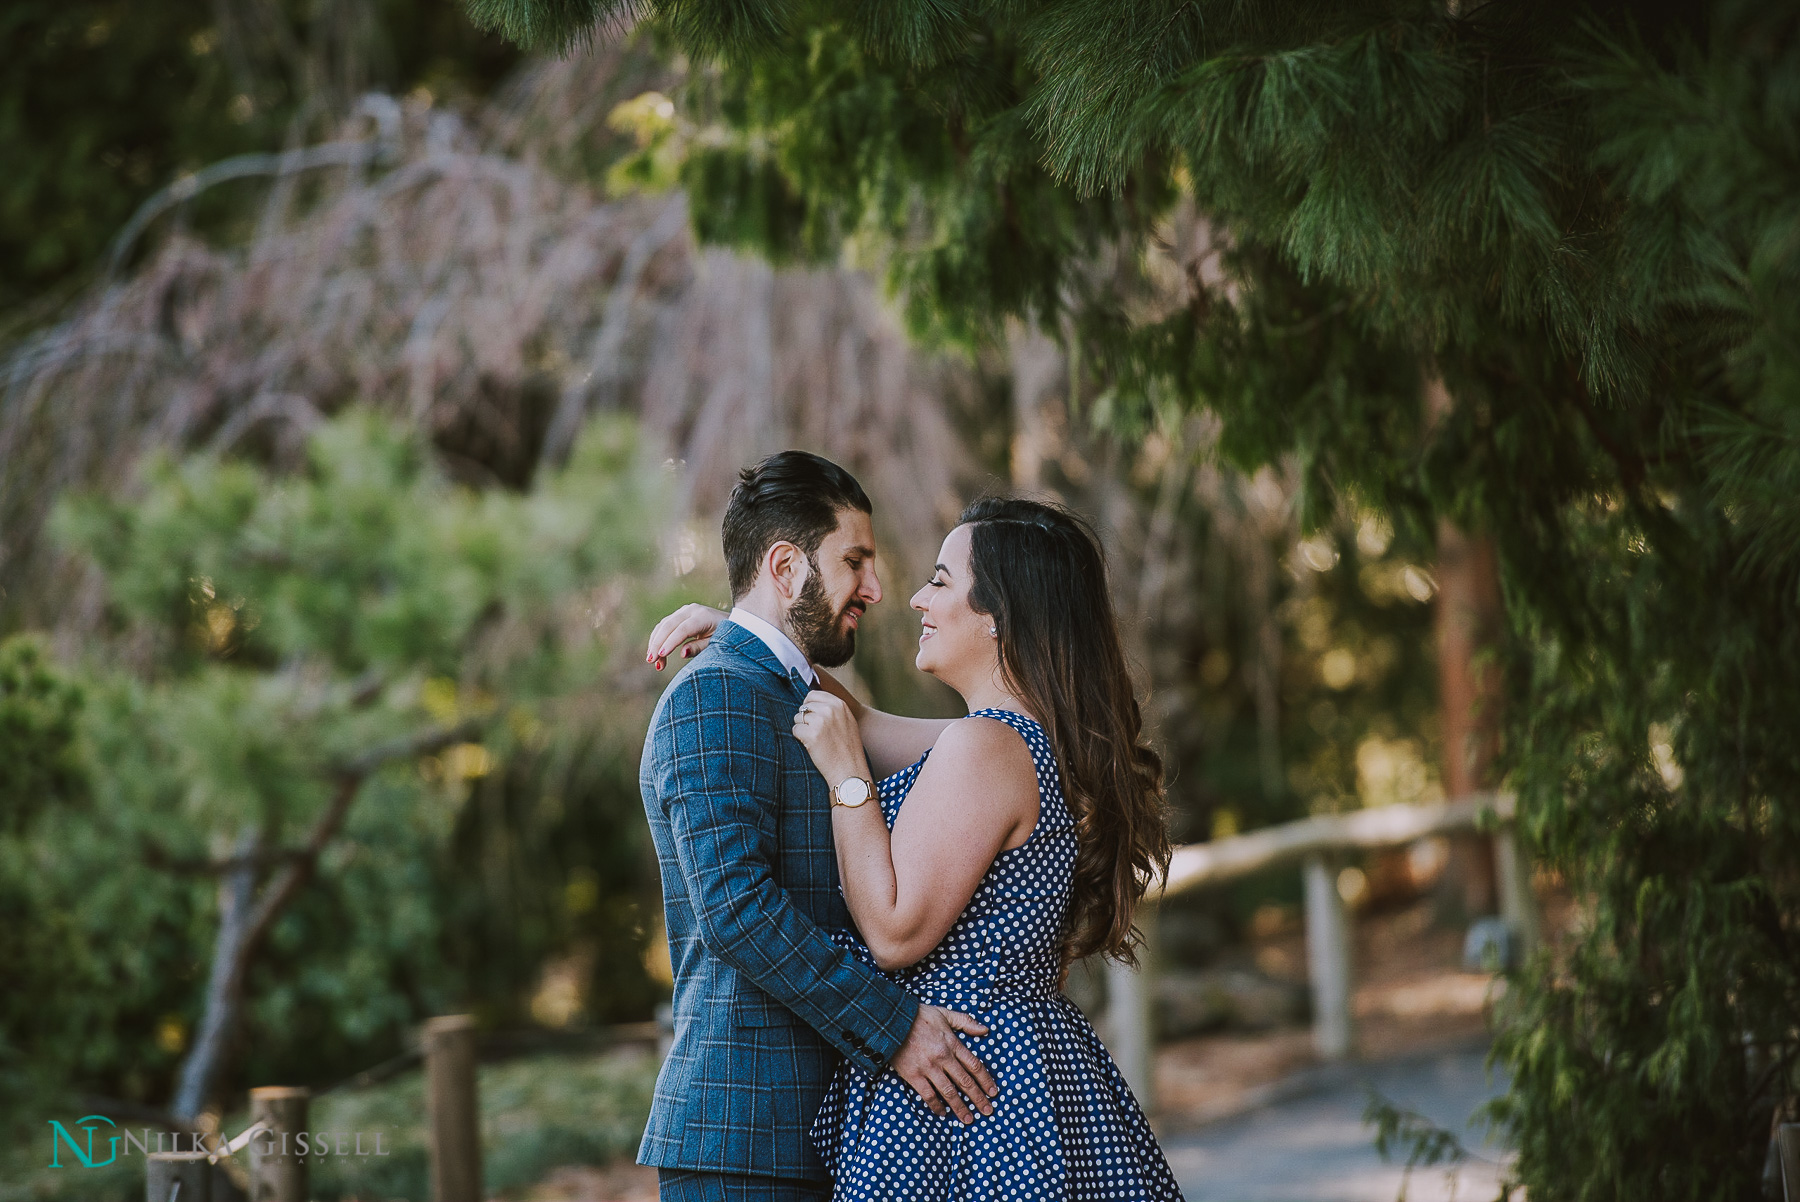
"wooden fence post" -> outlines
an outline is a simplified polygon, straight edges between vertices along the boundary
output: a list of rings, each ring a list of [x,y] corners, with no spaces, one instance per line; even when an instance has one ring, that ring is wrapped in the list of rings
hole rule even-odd
[[[212,1202],[214,1170],[211,1156],[204,1151],[148,1153],[146,1157],[146,1202]]]
[[[426,1067],[431,1196],[434,1202],[483,1202],[476,1072],[476,1034],[472,1015],[453,1015],[433,1018],[424,1024],[422,1039]]]
[[[1516,946],[1516,963],[1521,964],[1536,948],[1539,938],[1538,916],[1531,884],[1531,867],[1519,844],[1513,823],[1506,823],[1494,835],[1494,845],[1501,915],[1511,929]]]
[[[1787,1202],[1800,1202],[1800,1123],[1783,1123],[1777,1128],[1777,1146],[1784,1193]]]
[[[305,1158],[299,1155],[294,1137],[307,1128],[310,1090],[300,1087],[266,1086],[250,1090],[250,1119],[252,1124],[261,1121],[267,1124],[267,1131],[250,1140],[250,1202],[309,1202],[308,1171]]]
[[[1135,970],[1111,960],[1106,960],[1107,1002],[1106,1016],[1112,1055],[1141,1107],[1147,1113],[1155,1111],[1153,1004],[1155,985],[1155,930],[1159,907],[1147,901],[1138,911],[1138,924],[1146,939],[1138,951],[1140,967]]]
[[[1350,930],[1345,904],[1339,892],[1333,862],[1323,854],[1313,854],[1304,861],[1305,934],[1314,1012],[1315,1045],[1320,1056],[1327,1060],[1342,1060],[1351,1054],[1353,1043]]]

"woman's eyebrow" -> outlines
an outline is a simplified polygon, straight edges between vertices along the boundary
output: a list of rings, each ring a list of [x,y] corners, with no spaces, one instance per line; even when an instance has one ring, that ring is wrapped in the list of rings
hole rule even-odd
[[[940,563],[939,563],[934,566],[934,573],[941,573],[947,576],[951,576],[952,574],[946,566]]]

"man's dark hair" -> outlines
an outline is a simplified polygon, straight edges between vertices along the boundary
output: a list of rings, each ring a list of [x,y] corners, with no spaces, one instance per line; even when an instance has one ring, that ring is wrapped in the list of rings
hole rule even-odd
[[[727,507],[722,526],[722,540],[733,602],[740,600],[753,586],[762,557],[775,542],[790,541],[811,560],[826,537],[837,527],[841,511],[853,508],[872,515],[872,504],[859,483],[846,470],[831,461],[805,451],[787,449],[742,470]]]

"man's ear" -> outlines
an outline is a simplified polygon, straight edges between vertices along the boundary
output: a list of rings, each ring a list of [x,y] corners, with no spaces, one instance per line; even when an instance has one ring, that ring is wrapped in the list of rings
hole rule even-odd
[[[806,558],[794,543],[779,541],[772,545],[766,555],[765,566],[780,595],[786,600],[791,601],[796,598],[805,582],[808,569]]]

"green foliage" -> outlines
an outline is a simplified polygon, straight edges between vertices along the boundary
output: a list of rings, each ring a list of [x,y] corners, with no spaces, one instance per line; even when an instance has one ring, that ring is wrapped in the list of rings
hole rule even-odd
[[[0,643],[0,833],[15,834],[48,805],[72,804],[85,798],[87,780],[78,742],[78,720],[83,699],[79,688],[54,670],[38,640],[17,636]]]
[[[624,1050],[597,1055],[538,1056],[483,1066],[478,1070],[484,1179],[489,1191],[516,1189],[538,1183],[554,1167],[576,1164],[603,1165],[633,1154],[640,1139],[654,1089],[657,1061],[641,1050]],[[371,1197],[423,1200],[429,1198],[426,1113],[423,1072],[411,1072],[391,1082],[368,1089],[333,1093],[316,1105],[320,1125],[332,1131],[385,1131],[392,1160],[333,1156],[322,1160],[312,1176],[318,1198]]]
[[[119,806],[117,781],[124,778],[145,789],[168,780],[170,767],[157,750],[128,735],[131,726],[147,720],[145,695],[124,681],[87,679],[75,746],[91,791],[91,801],[47,803],[27,822],[0,836],[0,889],[10,921],[0,948],[0,968],[11,985],[0,993],[0,1073],[8,1087],[0,1101],[34,1102],[73,1081],[143,1098],[174,1068],[176,1047],[158,1035],[192,1006],[209,947],[208,892],[199,880],[153,871],[140,859],[138,839],[158,824],[159,815]]]
[[[27,917],[9,954],[6,1068],[49,1074],[106,1092],[159,1101],[196,1022],[216,924],[214,861],[246,846],[268,853],[270,874],[312,836],[349,763],[377,764],[321,860],[317,879],[277,921],[251,973],[243,1071],[253,1080],[311,1081],[363,1067],[395,1048],[423,1015],[471,1005],[493,1023],[531,1022],[530,993],[547,959],[573,956],[587,1004],[544,1021],[642,1018],[652,1002],[635,902],[648,890],[632,768],[637,699],[610,695],[608,667],[636,609],[632,581],[653,562],[648,513],[660,486],[640,469],[629,425],[593,423],[564,467],[526,494],[470,491],[447,482],[420,440],[354,410],[316,431],[305,471],[281,478],[247,464],[204,456],[151,463],[131,496],[79,498],[58,507],[55,531],[105,576],[110,623],[82,666],[86,704],[78,715],[27,644],[9,644],[0,694],[0,729],[10,729],[20,696],[36,705],[31,745],[42,762],[59,763],[58,730],[85,751],[94,805],[50,799],[0,843],[0,882]],[[409,738],[447,728],[456,738],[429,756],[406,752]]]
[[[482,0],[471,0],[467,9],[478,27],[495,30],[511,41],[525,47],[567,50],[586,44],[595,36],[596,28],[619,13],[622,6],[608,0],[549,0],[539,5],[521,6]]]
[[[398,92],[422,85],[441,91],[485,91],[518,59],[502,42],[480,36],[448,6],[399,0],[370,5],[286,2],[218,5],[198,0],[137,4],[111,0],[12,0],[0,15],[0,158],[9,168],[0,185],[0,311],[63,285],[96,262],[138,203],[178,175],[238,152],[280,149],[290,126],[335,117],[359,93],[374,86]],[[238,214],[215,197],[203,197],[194,216],[208,224],[227,222]]]
[[[1432,1121],[1417,1113],[1400,1107],[1370,1087],[1363,1117],[1365,1122],[1376,1127],[1375,1149],[1384,1160],[1392,1160],[1397,1153],[1405,1152],[1408,1177],[1414,1168],[1456,1164],[1467,1158],[1469,1153],[1455,1133],[1435,1125]],[[1403,1202],[1405,1188],[1403,1184],[1401,1198]]]
[[[1517,1175],[1534,1199],[1757,1197],[1770,1106],[1796,1093],[1792,1017],[1800,1003],[1800,741],[1793,736],[1800,562],[1800,19],[1790,6],[1499,3],[1450,7],[1418,0],[1344,4],[906,2],[872,7],[780,0],[762,4],[649,6],[673,44],[712,61],[685,103],[717,131],[694,142],[753,165],[733,174],[695,157],[696,225],[741,239],[759,212],[780,213],[759,237],[777,253],[829,254],[834,242],[880,261],[919,330],[977,340],[1012,314],[1067,332],[1100,418],[1142,434],[1191,407],[1220,415],[1224,453],[1245,466],[1297,454],[1314,526],[1353,502],[1386,511],[1403,538],[1425,538],[1441,518],[1491,534],[1499,548],[1509,616],[1506,766],[1535,849],[1581,896],[1588,917],[1560,960],[1544,959],[1514,981],[1514,1009],[1496,1044],[1515,1085],[1495,1112],[1518,1149]],[[1156,304],[1148,263],[1172,204],[1185,198],[1221,233],[1223,276],[1191,281],[1183,305]],[[490,12],[554,41],[575,13],[526,0],[491,0]],[[1449,386],[1452,410],[1426,423],[1419,381],[1435,373]],[[782,206],[743,204],[748,182]]]

